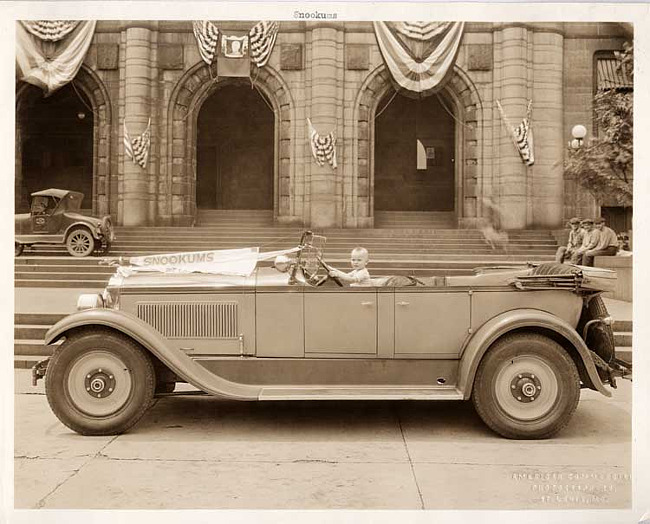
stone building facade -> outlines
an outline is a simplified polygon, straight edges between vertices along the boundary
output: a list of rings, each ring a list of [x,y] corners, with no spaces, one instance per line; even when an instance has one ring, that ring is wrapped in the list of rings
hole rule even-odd
[[[560,228],[569,216],[595,214],[598,205],[562,172],[572,126],[583,123],[592,134],[592,100],[597,84],[596,57],[600,53],[619,49],[632,36],[615,23],[467,23],[453,72],[437,95],[415,100],[395,91],[370,22],[283,22],[267,66],[251,68],[251,79],[220,77],[201,60],[190,21],[99,21],[87,56],[74,82],[45,100],[36,87],[17,83],[16,206],[23,207],[30,191],[55,186],[83,190],[95,214],[110,213],[119,225],[193,225],[199,208],[272,208],[275,221],[319,228],[373,228],[376,210],[452,213],[457,227],[476,227],[500,210],[499,225],[507,229]],[[524,166],[495,106],[498,99],[511,122],[521,122],[532,99],[535,166]],[[309,143],[308,117],[321,135],[333,131],[337,138],[337,169],[314,162]],[[131,135],[140,134],[151,120],[151,149],[145,170],[126,157],[123,145],[125,120]],[[214,22],[223,32],[249,30],[253,22]],[[426,145],[427,166],[416,168],[416,142]]]

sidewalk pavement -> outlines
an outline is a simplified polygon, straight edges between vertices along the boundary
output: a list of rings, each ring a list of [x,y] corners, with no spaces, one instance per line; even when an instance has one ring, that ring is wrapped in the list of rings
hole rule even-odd
[[[83,293],[100,293],[102,288],[15,288],[15,313],[71,313],[75,311],[78,296]],[[633,320],[633,303],[604,297],[604,301],[611,316],[616,320]]]

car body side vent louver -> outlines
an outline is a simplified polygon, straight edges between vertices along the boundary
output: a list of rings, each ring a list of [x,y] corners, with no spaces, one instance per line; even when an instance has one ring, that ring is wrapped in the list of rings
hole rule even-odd
[[[137,317],[149,324],[167,338],[196,339],[235,339],[239,337],[238,320],[238,302],[198,302],[147,303],[141,302],[137,304]]]

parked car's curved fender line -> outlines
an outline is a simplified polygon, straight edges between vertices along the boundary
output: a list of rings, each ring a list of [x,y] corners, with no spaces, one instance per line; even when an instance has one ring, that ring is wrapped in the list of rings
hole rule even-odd
[[[63,235],[63,239],[67,239],[68,235],[73,229],[78,227],[82,227],[89,230],[95,239],[100,239],[100,235],[97,233],[97,229],[92,227],[87,223],[79,221],[80,222],[75,222],[68,226]]]
[[[121,311],[101,309],[91,309],[75,313],[66,317],[51,327],[45,335],[45,344],[51,344],[64,336],[71,330],[87,326],[91,327],[104,326],[116,330],[136,341],[153,354],[171,370],[190,384],[207,393],[223,397],[241,400],[258,400],[261,387],[241,384],[226,380],[208,371],[182,352],[174,348],[150,326],[131,314]]]
[[[465,345],[461,353],[461,358],[459,368],[459,390],[463,392],[465,399],[470,399],[474,380],[478,366],[484,354],[499,337],[513,330],[524,328],[544,328],[559,334],[575,348],[585,367],[588,376],[595,389],[606,396],[611,398],[611,392],[606,389],[599,377],[589,350],[583,341],[572,327],[565,321],[547,312],[533,309],[524,309],[504,312],[491,319],[481,326]]]

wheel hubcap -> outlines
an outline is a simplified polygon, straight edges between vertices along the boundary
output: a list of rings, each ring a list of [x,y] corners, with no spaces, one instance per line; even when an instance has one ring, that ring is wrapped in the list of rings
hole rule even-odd
[[[552,410],[557,400],[559,393],[559,384],[556,374],[546,361],[536,356],[528,355],[510,359],[497,373],[495,381],[495,394],[499,407],[508,415],[516,419],[528,421],[534,420],[544,416]]]
[[[535,401],[541,393],[542,387],[538,377],[531,373],[524,372],[519,374],[512,379],[510,387],[511,389],[511,393],[517,401],[527,403]]]
[[[97,370],[86,375],[85,382],[86,391],[92,396],[96,398],[105,398],[109,396],[114,392],[116,384],[114,375],[108,373],[101,369],[97,369]]]
[[[79,357],[71,367],[67,379],[67,386],[70,399],[78,409],[88,415],[98,417],[110,415],[120,410],[127,402],[131,395],[133,384],[130,371],[122,360],[111,352],[104,350],[93,350]]]

